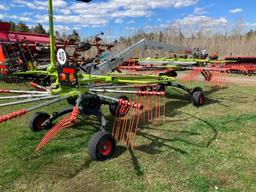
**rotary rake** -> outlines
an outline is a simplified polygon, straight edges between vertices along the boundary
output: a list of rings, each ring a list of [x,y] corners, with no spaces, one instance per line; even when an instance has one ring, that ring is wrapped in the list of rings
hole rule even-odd
[[[228,83],[230,78],[226,69],[225,68],[213,67],[180,67],[180,69],[190,71],[185,75],[183,75],[180,79],[181,82],[198,81],[205,81],[206,85],[208,85],[212,87],[220,87],[218,88],[224,87],[229,84]]]
[[[207,85],[214,87],[220,87],[227,86],[228,84],[233,82],[230,74],[238,74],[253,75],[255,72],[255,57],[228,57],[223,60],[193,59],[195,58],[159,58],[135,59],[131,59],[123,63],[124,64],[118,68],[127,72],[127,71],[135,74],[145,73],[150,74],[169,74],[169,76],[177,77],[176,71],[189,71],[185,74],[183,74],[178,78],[183,82],[196,81],[200,81],[204,80]]]
[[[246,75],[251,76],[256,74],[256,58],[254,57],[226,57],[223,61],[215,62],[209,64],[204,67],[195,67],[197,66],[189,67],[179,67],[179,69],[186,70],[190,70],[187,75],[181,78],[181,81],[186,82],[186,81],[197,80],[201,80],[200,76],[202,75],[203,76],[206,83],[210,85],[215,86],[222,87],[227,85],[232,82],[231,75],[229,74],[235,74]],[[244,81],[245,85],[248,81]]]
[[[16,101],[10,101],[0,104],[0,107],[7,107],[13,105],[19,106],[21,104],[28,103],[34,104],[32,107],[23,108],[0,117],[0,124],[25,115],[46,106],[52,105],[66,100],[72,106],[63,110],[50,115],[46,112],[36,112],[31,118],[29,122],[29,126],[33,132],[48,130],[39,144],[35,149],[35,153],[38,152],[59,133],[64,130],[73,126],[79,122],[79,116],[95,116],[100,123],[98,130],[91,138],[88,145],[88,151],[89,155],[92,160],[105,160],[111,158],[114,154],[117,142],[124,143],[129,147],[133,147],[138,130],[148,123],[164,121],[165,107],[165,90],[167,86],[175,87],[183,90],[189,93],[195,106],[199,106],[203,105],[205,101],[205,97],[201,88],[190,89],[175,82],[175,78],[164,73],[157,75],[137,75],[126,73],[121,74],[117,73],[112,73],[134,50],[143,50],[148,47],[155,49],[162,49],[167,46],[162,44],[157,44],[143,40],[132,46],[116,54],[109,55],[99,63],[95,62],[90,63],[84,66],[78,64],[76,60],[72,59],[68,59],[64,49],[59,49],[57,53],[58,64],[55,60],[53,20],[52,7],[52,1],[49,0],[50,35],[51,45],[51,63],[46,71],[39,70],[18,73],[15,75],[27,75],[36,77],[43,76],[50,78],[50,86],[45,86],[39,85],[32,81],[31,86],[37,90],[17,90],[1,89],[0,94],[8,94],[5,96],[0,96],[0,100],[12,99]],[[103,104],[108,106],[110,112],[114,117],[113,127],[111,133],[106,130],[107,121],[101,110]],[[33,102],[40,102],[40,104],[35,104]],[[64,116],[61,120],[58,119]]]
[[[104,160],[112,157],[114,153],[117,141],[130,147],[134,145],[137,132],[139,128],[143,124],[164,121],[165,111],[165,86],[173,86],[179,88],[191,93],[194,106],[200,106],[204,104],[205,98],[202,89],[198,88],[191,90],[174,82],[175,78],[167,76],[119,74],[97,75],[85,74],[79,65],[73,65],[73,63],[66,63],[63,65],[56,65],[57,72],[50,74],[56,81],[49,87],[44,87],[31,82],[31,85],[38,90],[34,91],[10,90],[4,89],[0,90],[1,94],[9,94],[6,96],[1,96],[0,100],[11,99],[17,99],[14,101],[0,104],[0,107],[36,102],[45,100],[45,102],[4,115],[0,117],[0,123],[22,116],[37,109],[57,103],[64,100],[73,105],[73,107],[65,109],[59,112],[56,112],[51,115],[45,112],[38,112],[34,114],[29,123],[31,130],[35,132],[50,129],[45,135],[40,144],[36,147],[35,152],[40,150],[60,132],[65,129],[74,126],[78,121],[78,116],[94,116],[100,121],[99,131],[93,135],[88,145],[88,151],[91,159],[96,160]],[[105,130],[107,121],[100,109],[102,105],[108,105],[110,113],[114,116],[113,127],[111,133]],[[64,115],[64,118],[55,124],[54,122]],[[130,98],[126,96],[130,94]]]
[[[220,85],[222,84],[224,85],[228,83],[230,79],[230,75],[228,74],[237,74],[248,75],[250,76],[256,74],[256,58],[254,57],[239,57],[234,56],[230,57],[225,57],[224,60],[220,61],[214,61],[204,67],[181,67],[181,69],[190,70],[192,70],[185,79],[186,80],[198,79],[198,74],[202,74],[206,81],[206,82],[210,82],[210,81],[214,84]]]

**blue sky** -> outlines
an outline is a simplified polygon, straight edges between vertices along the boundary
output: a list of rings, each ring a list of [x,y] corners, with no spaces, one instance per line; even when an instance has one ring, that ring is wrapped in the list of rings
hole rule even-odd
[[[82,3],[78,3],[74,0],[53,0],[54,5],[55,25],[56,29],[60,31],[65,31],[68,33],[73,29],[77,29],[83,37],[90,36],[101,31],[105,32],[106,36],[110,38],[117,38],[120,36],[125,36],[130,35],[139,30],[150,31],[156,31],[170,27],[177,27],[187,31],[206,30],[230,30],[235,23],[240,23],[245,30],[256,29],[256,14],[255,10],[256,4],[256,0],[165,0],[93,0],[90,4]],[[5,20],[11,20],[17,22],[21,20],[32,26],[39,22],[47,28],[48,24],[47,11],[47,0],[0,0],[0,19]]]

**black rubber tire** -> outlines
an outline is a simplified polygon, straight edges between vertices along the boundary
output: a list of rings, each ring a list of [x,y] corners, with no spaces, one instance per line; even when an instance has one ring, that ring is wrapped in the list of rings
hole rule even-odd
[[[88,153],[91,160],[98,161],[103,161],[112,158],[115,152],[116,148],[116,142],[115,140],[110,133],[104,130],[101,131],[97,132],[91,137],[91,138],[88,144]]]
[[[50,118],[50,115],[47,113],[42,112],[38,112],[34,114],[31,118],[29,122],[29,128],[34,132],[38,132],[43,130],[46,129],[51,126],[52,125],[50,125],[46,127],[42,127],[41,124],[46,121],[46,120]]]
[[[162,73],[158,76],[164,76],[173,77],[177,77],[178,75],[176,71],[174,70],[170,70],[170,71],[163,73]]]
[[[76,102],[77,98],[75,97],[71,97],[67,99],[67,103],[73,106],[77,105],[76,104]]]
[[[209,56],[209,60],[218,60],[218,56]]]
[[[195,91],[192,95],[192,102],[194,106],[199,106],[197,107],[202,106],[205,104],[205,96],[203,92],[204,91]]]
[[[200,57],[200,59],[207,59],[208,55],[209,54],[203,55],[203,53]]]
[[[156,91],[159,92],[165,92],[166,90],[166,86],[162,84],[158,84],[156,88]]]
[[[121,110],[120,109],[120,107],[118,108],[118,103],[116,102],[117,103],[113,103],[109,104],[109,110],[112,115],[115,116],[118,114],[118,117],[123,117],[128,113],[126,112],[122,112],[124,113],[117,112],[117,109]],[[124,96],[118,96],[117,99],[120,99],[129,101],[129,98],[128,97],[123,95]]]
[[[196,88],[193,88],[192,93],[193,95],[196,91],[200,91],[203,92],[203,89],[200,87],[195,87]]]
[[[167,72],[167,76],[170,77],[177,77],[178,75],[176,71],[174,70],[170,70],[172,71]]]

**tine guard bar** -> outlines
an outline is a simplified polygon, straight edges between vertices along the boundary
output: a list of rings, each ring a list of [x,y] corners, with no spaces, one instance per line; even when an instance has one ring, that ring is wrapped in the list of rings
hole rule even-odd
[[[130,102],[127,100],[119,99],[118,102],[119,106],[120,105],[128,106],[135,109],[141,110],[145,107],[141,104],[137,104],[134,102]]]
[[[137,93],[136,94],[140,96],[165,96],[166,93],[164,92],[150,91],[137,91]]]
[[[25,109],[23,109],[13,112],[10,113],[2,116],[0,116],[0,123],[2,123],[15,118],[18,117],[22,116],[28,113],[29,111]]]

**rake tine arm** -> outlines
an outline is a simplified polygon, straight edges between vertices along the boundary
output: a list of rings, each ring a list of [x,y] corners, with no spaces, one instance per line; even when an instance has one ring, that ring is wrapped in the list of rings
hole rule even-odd
[[[150,95],[153,96],[164,96],[165,94],[165,92],[149,91],[129,91],[123,90],[107,89],[91,89],[89,90],[93,92],[108,93],[119,93],[134,94],[142,96]]]
[[[0,89],[0,93],[10,93],[25,94],[45,94],[48,92],[44,91],[31,91],[27,90],[29,91],[23,90],[16,90],[4,89]]]
[[[50,94],[45,93],[47,94],[30,94],[20,95],[16,96],[18,95],[14,96],[4,96],[0,97],[0,100],[11,99],[22,99],[26,98],[24,99],[29,98],[36,98],[45,97],[49,95]]]
[[[61,97],[60,96],[54,97],[51,97],[56,99],[51,100],[46,102],[32,107],[28,109],[29,112],[32,111],[36,110],[42,107],[48,106],[55,103],[59,102],[68,98],[72,96],[69,95]]]
[[[30,103],[39,101],[46,100],[54,99],[57,97],[55,96],[46,96],[48,97],[43,97],[37,98],[27,99],[25,100],[12,102],[0,104],[0,107],[10,106],[20,104]]]
[[[28,110],[24,109],[23,109],[13,112],[10,113],[2,116],[0,118],[0,123],[3,123],[4,122],[15,118],[18,117],[25,115],[27,112],[28,114]]]
[[[55,100],[48,101],[44,103],[31,107],[32,108],[18,110],[2,116],[0,116],[0,123],[2,123],[6,121],[11,120],[18,117],[23,116],[29,112],[39,109],[39,108],[47,106],[60,101],[64,99],[66,99],[71,96],[66,96],[64,97],[60,97],[53,99]]]

